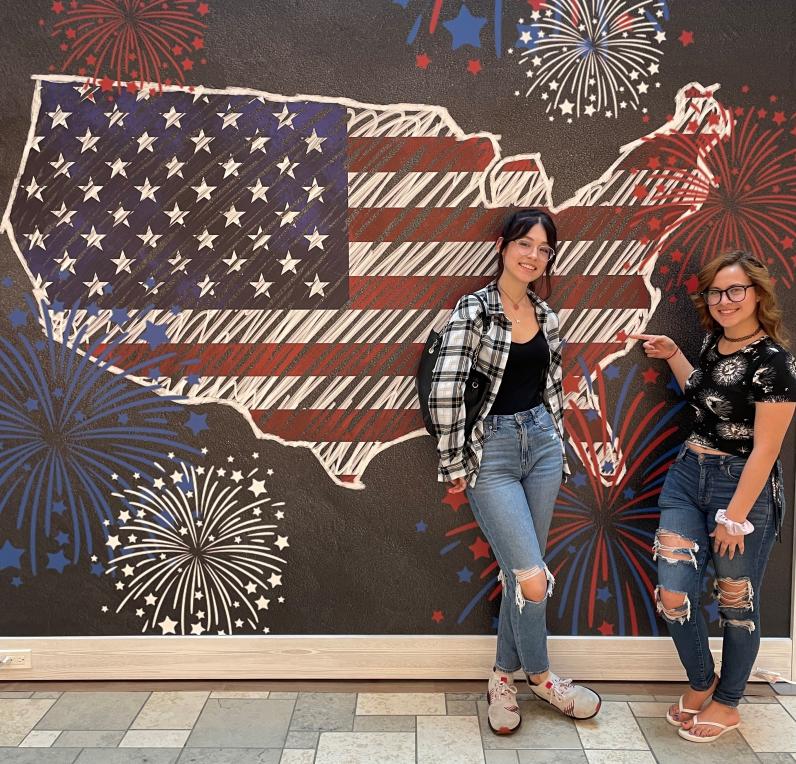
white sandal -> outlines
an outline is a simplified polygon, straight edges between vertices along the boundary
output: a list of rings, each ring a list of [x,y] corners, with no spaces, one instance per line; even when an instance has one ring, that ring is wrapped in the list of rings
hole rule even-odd
[[[740,725],[740,722],[732,725],[725,725],[721,723],[708,721],[700,722],[695,714],[692,720],[693,724],[692,730],[699,725],[716,727],[721,730],[718,734],[710,736],[702,736],[693,734],[691,731],[686,730],[681,727],[677,732],[681,737],[692,742],[703,743],[713,742],[727,732],[737,729]]]
[[[684,694],[679,697],[678,704],[679,714],[688,713],[692,715],[692,718],[702,710],[696,710],[684,708],[683,703]],[[671,716],[669,708],[667,708],[666,717],[667,722],[673,726],[680,728],[684,722],[676,720],[673,716]]]

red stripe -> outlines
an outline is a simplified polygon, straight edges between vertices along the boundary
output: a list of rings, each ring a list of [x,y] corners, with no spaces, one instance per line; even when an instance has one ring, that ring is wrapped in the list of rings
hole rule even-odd
[[[251,412],[255,424],[263,431],[291,441],[321,441],[344,442],[393,440],[414,431],[424,429],[419,410],[398,409],[328,410],[278,410],[255,410]]]
[[[150,359],[158,359],[157,368],[161,376],[182,377],[189,375],[233,377],[238,376],[411,376],[415,375],[423,345],[416,343],[280,343],[252,343],[162,344],[152,350],[145,342],[117,345],[109,355],[109,359],[121,368],[128,369]],[[625,346],[621,342],[606,343],[566,343],[563,349],[564,375],[571,369],[578,373],[577,358],[583,355],[589,368],[593,368],[599,360]],[[100,354],[106,348],[99,346],[95,354]],[[153,370],[143,366],[145,374]]]
[[[523,159],[521,160],[516,160],[504,163],[500,168],[501,172],[538,172],[539,168],[535,160],[529,159]]]
[[[348,172],[440,171],[476,172],[485,170],[495,158],[494,145],[487,138],[472,138],[461,140],[450,137],[392,137],[368,138],[352,137],[348,139],[347,150]]]
[[[353,309],[452,309],[461,296],[479,289],[492,280],[493,276],[439,276],[395,277],[349,277],[349,307]],[[549,301],[554,308],[650,308],[650,296],[642,277],[609,275],[598,276],[565,275],[553,278],[553,295]]]
[[[387,241],[489,241],[497,238],[507,209],[495,209],[415,208],[363,208],[351,211],[349,215],[349,241],[358,242]],[[648,233],[650,220],[661,215],[655,207],[625,206],[584,206],[565,209],[556,215],[559,236],[568,240],[614,240],[633,239]],[[684,213],[689,205],[680,205]],[[667,210],[677,206],[667,205]]]

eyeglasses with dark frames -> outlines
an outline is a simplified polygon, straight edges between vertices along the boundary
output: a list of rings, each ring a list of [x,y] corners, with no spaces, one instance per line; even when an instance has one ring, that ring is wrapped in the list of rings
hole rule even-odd
[[[745,285],[732,285],[726,289],[721,290],[711,288],[699,293],[708,306],[714,306],[720,304],[722,296],[726,294],[729,301],[737,303],[744,301],[748,289],[756,287],[755,283]]]

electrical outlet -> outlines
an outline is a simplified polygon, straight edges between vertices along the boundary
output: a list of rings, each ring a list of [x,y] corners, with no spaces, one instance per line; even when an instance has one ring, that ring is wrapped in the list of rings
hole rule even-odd
[[[0,673],[7,670],[22,669],[32,669],[32,659],[31,650],[27,649],[19,650],[4,650],[0,649]]]

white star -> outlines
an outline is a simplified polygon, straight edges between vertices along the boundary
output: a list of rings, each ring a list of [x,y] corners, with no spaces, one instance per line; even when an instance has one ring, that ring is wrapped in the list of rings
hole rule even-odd
[[[160,186],[152,186],[147,176],[143,185],[141,186],[133,186],[141,193],[140,202],[148,198],[156,202],[155,192],[159,190]]]
[[[225,163],[218,163],[220,167],[223,167],[225,171],[224,178],[228,177],[230,175],[237,177],[238,175],[238,168],[243,164],[240,162],[235,162],[231,156]]]
[[[149,136],[146,130],[143,134],[136,139],[139,145],[137,153],[140,153],[145,150],[154,153],[153,144],[158,138],[155,136]]]
[[[67,177],[71,177],[69,170],[75,163],[64,160],[63,154],[59,154],[58,160],[49,162],[49,164],[56,170],[54,177],[62,174]]]
[[[101,250],[102,250],[101,240],[106,236],[98,233],[93,225],[89,234],[81,234],[81,237],[86,240],[86,246],[89,247],[94,246]]]
[[[200,297],[204,296],[208,292],[212,295],[214,295],[214,291],[213,288],[216,282],[210,281],[209,277],[206,273],[205,279],[197,284],[200,290]]]
[[[286,174],[293,178],[295,178],[293,171],[298,165],[298,162],[291,162],[288,156],[286,155],[281,162],[276,163],[276,165],[280,170],[280,174]]]
[[[634,70],[629,74],[629,78],[632,82],[633,81],[637,80],[640,74],[640,72],[636,70]],[[590,79],[590,84],[594,84],[593,83]]]
[[[180,128],[182,127],[180,122],[181,118],[185,116],[185,113],[180,113],[176,111],[173,105],[167,113],[162,113],[161,116],[166,120],[165,128],[167,129],[173,126]]]
[[[267,610],[270,603],[270,600],[265,599],[262,595],[254,602],[257,606],[258,610]]]
[[[118,258],[111,258],[111,262],[116,263],[116,270],[115,275],[123,271],[131,273],[130,266],[131,263],[135,262],[135,258],[127,258],[123,250]]]
[[[241,267],[247,260],[238,257],[237,253],[234,250],[230,258],[222,258],[222,262],[226,263],[228,266],[227,274],[231,273],[234,271],[240,271]]]
[[[109,536],[105,544],[113,550],[115,550],[121,543],[118,536]]]
[[[95,293],[102,297],[104,292],[104,288],[109,282],[103,282],[99,280],[98,276],[95,271],[93,280],[88,282],[83,282],[85,286],[89,287],[88,296],[90,296]]]
[[[169,217],[170,222],[169,227],[176,224],[181,225],[185,225],[185,216],[190,212],[187,210],[181,210],[176,202],[172,210],[164,210],[163,213]]]
[[[29,199],[34,196],[41,201],[44,201],[41,193],[47,186],[39,186],[35,176],[31,178],[31,179],[28,185],[25,189],[27,193],[27,198]]]
[[[273,589],[277,586],[282,585],[281,579],[281,575],[273,573],[269,576],[268,582]]]
[[[316,247],[322,250],[324,250],[323,242],[326,237],[327,239],[329,235],[323,235],[319,234],[317,227],[315,227],[312,235],[303,235],[309,242],[308,251]]]
[[[538,55],[531,59],[531,62],[533,65],[538,67],[542,62],[542,60]]]
[[[128,113],[120,111],[115,103],[112,112],[105,112],[104,115],[108,118],[109,122],[109,127],[113,127],[117,123],[120,127],[124,126],[124,119]]]
[[[263,233],[261,226],[258,226],[258,230],[256,234],[248,234],[247,237],[253,240],[252,249],[263,248],[267,250],[268,246],[267,242],[271,237],[271,235]]]
[[[559,83],[554,80],[549,83],[549,86],[550,90],[557,90],[559,86]]]
[[[280,113],[273,113],[273,116],[277,117],[279,121],[277,128],[278,130],[286,126],[292,129],[295,129],[292,122],[298,114],[289,112],[286,103]]]
[[[149,225],[145,234],[138,234],[137,237],[141,239],[144,246],[149,246],[155,248],[157,244],[157,240],[163,235],[154,234]]]
[[[34,150],[40,153],[41,151],[39,144],[44,138],[44,136],[34,136],[31,140],[31,144],[30,146],[31,150]]]
[[[273,282],[266,282],[263,277],[262,272],[259,277],[258,281],[254,282],[249,282],[251,286],[255,288],[255,297],[259,296],[260,294],[264,294],[270,297],[269,289]]]
[[[65,250],[63,255],[60,259],[58,258],[53,258],[54,261],[59,264],[59,271],[69,271],[74,274],[75,273],[74,266],[76,259],[69,256],[68,251]]]
[[[120,223],[124,223],[125,226],[129,227],[129,223],[126,218],[131,214],[132,210],[126,210],[121,206],[115,211],[110,210],[107,212],[114,217],[114,222],[113,226],[114,228]]]
[[[228,111],[225,113],[217,113],[217,116],[223,120],[222,131],[230,126],[239,129],[237,125],[237,121],[243,113],[231,112],[229,110],[232,106],[228,104]]]
[[[243,478],[242,472],[239,470],[237,470],[232,473],[231,478],[235,483],[240,482]]]
[[[164,488],[165,486],[165,482],[160,476],[153,481],[153,486],[154,488],[159,490]]]
[[[134,573],[134,569],[128,564],[122,569],[122,573],[127,577],[132,576]]]
[[[191,625],[191,634],[197,635],[201,635],[205,630],[201,623],[198,622]]]
[[[92,136],[89,128],[87,127],[85,135],[81,137],[76,135],[76,139],[80,141],[82,146],[81,149],[81,154],[88,150],[97,151],[96,145],[100,139],[99,136]]]
[[[641,82],[637,87],[638,92],[642,94],[644,94],[648,92],[648,84],[644,82]]]
[[[275,545],[281,550],[289,546],[288,537],[278,536]]]
[[[322,153],[321,144],[328,138],[318,136],[316,130],[313,128],[312,134],[308,137],[303,138],[303,139],[307,145],[306,154],[313,150]]]
[[[326,187],[319,186],[317,182],[317,178],[313,178],[312,185],[308,187],[302,187],[308,194],[307,204],[311,201],[316,198],[323,202],[322,195]]]
[[[282,266],[282,270],[280,275],[285,273],[288,271],[292,271],[295,275],[296,271],[296,264],[302,260],[292,257],[290,252],[287,251],[286,255],[283,259],[277,260]]]
[[[295,219],[300,213],[300,211],[294,211],[290,210],[288,205],[286,202],[284,210],[277,210],[275,214],[280,217],[280,227],[293,223]]]
[[[176,156],[173,156],[171,160],[165,165],[168,171],[167,179],[176,174],[180,177],[183,177],[181,170],[185,163],[177,160]]]
[[[37,274],[33,283],[33,295],[36,300],[40,302],[43,300],[49,302],[49,298],[47,292],[48,287],[52,285],[52,282],[44,282],[42,274]]]
[[[170,476],[172,480],[174,484],[180,483],[183,478],[182,474],[179,470],[175,470],[175,472]]]
[[[284,519],[285,515],[284,511],[279,510],[273,514],[275,515],[275,518],[279,520]]]
[[[261,135],[259,131],[253,136],[246,139],[250,142],[250,154],[257,150],[266,153],[265,144],[270,141],[270,137]]]
[[[85,192],[83,200],[85,203],[90,197],[100,202],[99,196],[99,192],[104,187],[94,183],[92,177],[90,177],[87,185],[78,185],[78,187]]]
[[[666,36],[664,31],[659,31],[655,36],[656,42],[660,43],[666,40]]]
[[[520,41],[524,43],[528,43],[531,42],[532,37],[531,32],[526,30],[520,35]]]
[[[304,282],[306,286],[310,289],[309,296],[311,297],[316,294],[320,294],[321,296],[325,296],[324,290],[329,282],[322,282],[320,281],[317,273],[316,272],[314,282]]]
[[[252,594],[256,592],[256,587],[254,583],[250,581],[245,587],[244,587],[247,592],[247,593]]]
[[[213,242],[215,238],[218,238],[218,235],[210,234],[206,227],[201,234],[193,236],[199,241],[199,250],[206,248],[213,250],[214,246]]]
[[[200,130],[199,134],[190,138],[195,144],[194,154],[201,150],[205,150],[207,153],[211,153],[209,146],[214,139],[213,137],[207,136],[205,135],[204,130]]]
[[[158,624],[162,629],[162,635],[169,634],[176,634],[175,627],[177,626],[177,622],[173,620],[166,616],[163,621],[159,622]]]
[[[175,273],[179,271],[184,271],[187,275],[187,264],[191,262],[191,258],[184,258],[178,250],[173,258],[169,258],[168,261],[173,267],[171,272]]]
[[[593,105],[594,104],[588,103],[584,108],[584,112],[587,116],[591,116],[595,113],[596,109]]]
[[[253,480],[249,490],[253,493],[255,497],[259,497],[262,494],[267,492],[264,480]]]
[[[655,63],[651,63],[648,68],[649,75],[656,74],[659,72],[659,65]]]
[[[76,214],[77,211],[67,210],[65,203],[63,201],[60,210],[51,210],[51,213],[57,217],[56,227],[62,224],[67,224],[72,225],[71,220],[72,216]]]
[[[227,212],[223,213],[223,215],[226,219],[225,228],[230,225],[234,224],[240,227],[242,225],[240,221],[241,216],[243,215],[245,211],[237,211],[233,204]]]
[[[263,186],[259,178],[256,183],[256,184],[247,188],[252,194],[251,203],[258,199],[262,199],[263,201],[267,201],[266,192],[271,188],[267,186]]]
[[[111,178],[115,177],[117,174],[127,178],[127,176],[125,168],[131,163],[129,162],[123,162],[119,156],[113,163],[105,161],[105,164],[111,168],[112,173]]]
[[[573,112],[574,103],[569,102],[567,98],[561,103],[559,105],[560,110],[561,108],[562,115],[567,114],[572,114]]]
[[[51,129],[54,129],[60,125],[67,127],[67,118],[73,114],[70,112],[64,112],[58,104],[55,112],[48,112],[48,116],[52,119]]]
[[[203,176],[201,185],[197,186],[191,187],[197,194],[197,202],[204,198],[211,199],[211,192],[215,190],[218,187],[207,185],[204,177]]]

